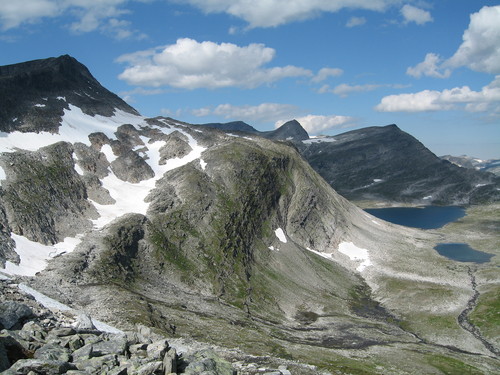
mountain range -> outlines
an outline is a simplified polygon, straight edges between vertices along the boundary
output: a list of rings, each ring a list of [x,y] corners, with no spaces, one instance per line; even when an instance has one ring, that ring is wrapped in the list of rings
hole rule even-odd
[[[355,186],[378,179],[393,183],[395,194],[386,189],[368,189],[369,197],[421,202],[423,193],[436,195],[431,201],[444,201],[444,195],[480,201],[466,186],[481,181],[496,183],[492,175],[472,171],[462,172],[470,179],[458,184],[462,169],[442,161],[437,171],[433,153],[395,126],[367,129],[313,140],[295,119],[269,133],[250,132],[243,122],[224,126],[196,126],[165,117],[145,118],[115,95],[104,89],[81,63],[67,56],[0,67],[1,132],[0,143],[0,274],[14,285],[21,282],[75,310],[81,310],[123,331],[145,326],[168,338],[194,340],[219,349],[219,356],[229,355],[227,348],[239,348],[238,366],[266,357],[276,358],[300,374],[328,373],[357,374],[448,373],[465,369],[478,373],[494,373],[498,367],[498,339],[487,326],[479,333],[465,325],[470,323],[469,315],[478,302],[479,287],[493,288],[491,278],[476,279],[471,268],[440,256],[433,247],[444,235],[395,225],[378,220],[347,200],[344,196],[368,197],[355,191]],[[392,160],[391,174],[381,167],[402,150],[414,150],[420,166],[417,178],[429,182],[422,189],[410,184],[403,160]],[[137,373],[134,365],[122,359],[114,371]],[[0,357],[6,357],[10,342],[0,336]],[[240,374],[259,374],[259,368],[248,366]],[[334,180],[343,180],[339,195],[332,187]],[[336,177],[325,177],[328,164]],[[372,143],[392,138],[376,148]],[[8,336],[21,343],[19,333]],[[213,368],[200,373],[219,374]]]
[[[334,136],[326,136],[311,138],[297,121],[292,120],[272,132],[259,132],[247,124],[240,122],[224,124],[203,124],[209,127],[216,127],[232,131],[250,132],[269,139],[289,141],[295,145],[301,154],[309,163],[338,193],[351,200],[370,200],[404,204],[434,205],[462,205],[495,202],[500,201],[500,178],[490,173],[485,173],[489,168],[466,169],[455,163],[449,163],[452,159],[439,158],[412,136],[393,125],[365,128],[344,133]],[[495,165],[493,160],[490,166]]]

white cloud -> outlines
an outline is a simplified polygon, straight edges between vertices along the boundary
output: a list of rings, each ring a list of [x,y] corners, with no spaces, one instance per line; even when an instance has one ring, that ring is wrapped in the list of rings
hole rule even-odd
[[[268,122],[274,122],[281,118],[292,118],[300,111],[296,106],[288,104],[274,103],[263,103],[255,106],[247,105],[237,106],[229,104],[221,104],[214,108],[208,107],[192,110],[191,113],[196,116],[203,117],[211,115],[215,115],[223,118],[227,120],[239,120],[251,122],[259,122],[263,123]]]
[[[119,95],[124,100],[129,103],[134,103],[135,101],[134,96],[138,95],[143,96],[156,95],[164,93],[164,90],[160,89],[146,89],[139,87],[137,87],[132,90],[120,92]]]
[[[436,54],[432,53],[427,54],[424,61],[413,67],[407,68],[407,74],[417,78],[424,76],[440,78],[448,78],[451,74],[451,70],[460,67],[464,66],[476,71],[494,74],[500,74],[500,6],[489,7],[485,6],[479,12],[471,14],[468,29],[464,31],[462,43],[452,57],[444,61]]]
[[[17,27],[23,23],[29,23],[36,22],[39,18],[56,16],[60,14],[60,7],[54,0],[28,0],[22,1],[4,0],[0,0],[0,23],[3,30],[6,30]]]
[[[380,88],[394,88],[398,89],[410,87],[412,85],[394,84],[374,84],[352,85],[344,83],[332,88],[326,84],[318,89],[318,93],[332,93],[340,96],[345,98],[351,94],[356,93],[373,91]]]
[[[378,11],[384,11],[388,6],[399,3],[401,0],[372,0],[368,1],[362,0],[275,0],[273,1],[265,0],[176,0],[177,2],[190,4],[200,9],[206,13],[225,13],[242,19],[248,22],[250,28],[263,27],[274,27],[292,22],[314,18],[325,12],[333,13],[345,8]]]
[[[401,12],[405,20],[405,23],[414,22],[419,25],[423,25],[424,24],[433,21],[433,19],[430,12],[424,10],[408,4],[407,4],[402,7]]]
[[[491,111],[495,113],[500,112],[500,74],[491,83],[483,87],[480,92],[472,90],[467,86],[458,87],[441,91],[431,90],[426,90],[415,93],[385,96],[375,108],[377,111],[386,112],[414,112],[433,111],[456,110],[463,110],[471,112],[482,112]]]
[[[448,78],[451,74],[451,70],[445,68],[443,72],[439,72],[442,68],[438,65],[442,60],[437,54],[432,53],[428,53],[425,58],[424,61],[418,64],[414,67],[409,67],[405,73],[416,78],[419,78],[423,76],[428,76],[438,78]]]
[[[326,80],[327,78],[332,76],[335,77],[341,76],[343,74],[343,70],[338,68],[323,68],[319,70],[319,72],[312,78],[312,82],[320,82]]]
[[[329,115],[331,116],[313,115],[308,115],[303,117],[297,117],[295,118],[309,134],[319,134],[328,130],[335,128],[344,128],[356,125],[355,124],[355,118],[349,116]],[[290,118],[287,120],[280,120],[275,123],[275,128],[278,128],[291,119]]]
[[[500,74],[500,5],[491,7],[485,6],[478,13],[471,14],[469,28],[463,33],[463,41],[461,45],[455,53],[444,65],[454,68],[462,66],[466,66],[475,71],[484,72],[494,74]]]
[[[352,28],[353,27],[364,25],[366,22],[366,18],[364,17],[351,17],[346,24],[346,27]]]
[[[376,84],[353,85],[345,84],[341,84],[337,86],[329,91],[333,93],[342,97],[346,97],[351,94],[353,93],[362,92],[372,91],[383,86],[384,85]]]
[[[152,50],[141,51],[118,58],[117,62],[126,62],[130,65],[118,77],[133,85],[158,87],[165,86],[187,89],[207,88],[212,89],[227,87],[235,87],[254,88],[263,84],[270,83],[289,77],[309,76],[313,74],[308,70],[300,67],[290,66],[265,68],[264,66],[274,58],[275,50],[260,44],[252,44],[242,47],[229,43],[218,44],[210,41],[199,42],[190,38],[177,39],[176,44]]]
[[[21,1],[7,0],[0,0],[0,29],[7,30],[21,26],[22,24],[39,22],[45,18],[64,17],[71,19],[77,19],[68,25],[71,31],[78,33],[84,33],[98,30],[106,32],[120,39],[132,37],[137,37],[137,32],[129,28],[130,24],[117,18],[130,12],[121,6],[133,0],[101,0],[97,1],[75,0],[25,0]]]

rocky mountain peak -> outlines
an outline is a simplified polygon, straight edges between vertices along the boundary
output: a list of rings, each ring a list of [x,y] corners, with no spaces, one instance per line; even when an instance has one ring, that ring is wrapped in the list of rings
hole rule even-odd
[[[296,119],[289,121],[284,124],[280,127],[274,131],[267,133],[266,138],[277,140],[287,140],[300,141],[309,139],[309,136],[307,132]]]
[[[48,131],[56,132],[65,109],[69,109],[69,103],[78,107],[86,114],[93,115],[112,116],[117,109],[137,115],[137,111],[116,95],[106,89],[96,80],[85,66],[69,55],[62,56],[36,60],[4,66],[0,66],[0,101],[2,105],[0,109],[0,131],[9,132],[15,131],[32,132]]]

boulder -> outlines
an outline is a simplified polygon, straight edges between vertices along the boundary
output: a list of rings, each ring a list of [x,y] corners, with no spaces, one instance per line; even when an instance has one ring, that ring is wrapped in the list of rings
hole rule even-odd
[[[13,301],[0,302],[0,328],[11,329],[24,323],[25,319],[31,317],[33,314],[31,308],[24,304]]]
[[[1,374],[6,375],[27,375],[31,372],[38,374],[52,375],[65,374],[69,370],[76,369],[75,366],[67,362],[50,360],[34,359],[21,359],[16,362],[7,370],[6,370]]]
[[[44,345],[34,352],[34,359],[49,360],[65,362],[70,362],[70,351],[67,349],[56,344],[50,343]]]

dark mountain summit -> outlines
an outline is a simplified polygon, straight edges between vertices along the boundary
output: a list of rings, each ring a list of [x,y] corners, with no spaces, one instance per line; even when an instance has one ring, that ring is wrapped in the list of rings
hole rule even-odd
[[[465,204],[499,200],[499,179],[491,174],[459,167],[437,157],[420,142],[394,125],[381,127],[370,127],[352,131],[328,138],[324,141],[297,143],[298,148],[314,169],[336,190],[349,199],[377,199],[421,203],[448,204]]]
[[[234,131],[255,134],[271,140],[285,140],[300,141],[309,139],[309,136],[307,132],[296,119],[287,122],[277,129],[272,131],[260,132],[253,127],[242,121],[236,121],[225,123],[210,123],[200,125],[217,129],[228,132]]]
[[[115,109],[137,114],[135,110],[116,95],[104,88],[92,75],[86,67],[71,56],[65,55],[59,57],[30,61],[12,65],[0,66],[0,126],[0,130],[6,132],[16,131],[56,131],[64,110],[69,108],[68,103],[75,105],[88,115],[95,115],[112,116]]]
[[[203,126],[217,129],[225,131],[238,131],[250,133],[257,133],[258,131],[254,128],[246,123],[242,121],[232,121],[234,122],[222,123],[212,123],[200,124],[200,126]]]
[[[268,139],[277,140],[285,140],[300,141],[309,139],[309,136],[307,132],[296,119],[287,122],[277,129],[273,131],[267,132],[262,133],[261,135]]]

